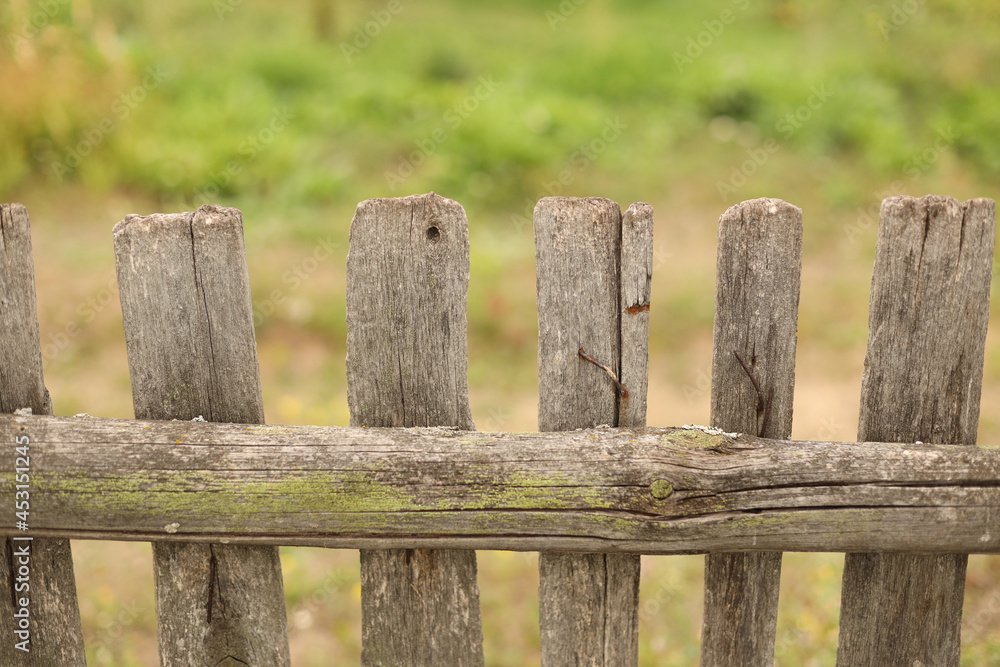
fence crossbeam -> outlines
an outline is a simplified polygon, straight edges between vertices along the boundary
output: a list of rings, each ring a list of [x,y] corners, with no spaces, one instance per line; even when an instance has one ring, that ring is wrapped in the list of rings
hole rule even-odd
[[[941,445],[786,441],[712,432],[706,428],[591,429],[548,433],[487,433],[444,428],[376,428],[308,427],[0,415],[0,442],[28,435],[32,459],[32,534],[41,537],[158,541],[211,541],[248,544],[317,545],[347,548],[454,548],[648,553],[655,554],[743,551],[872,551],[926,553],[1000,553],[1000,449]],[[12,476],[13,461],[3,460],[0,471]],[[1,490],[0,502],[13,502],[11,489]]]

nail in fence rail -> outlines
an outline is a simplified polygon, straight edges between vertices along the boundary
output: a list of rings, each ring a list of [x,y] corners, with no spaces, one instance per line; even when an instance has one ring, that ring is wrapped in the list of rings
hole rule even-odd
[[[719,222],[711,395],[711,425],[726,430],[782,439],[791,435],[797,322],[800,287],[802,235],[802,210],[779,199],[765,198],[744,202],[725,211]],[[706,555],[705,595],[701,665],[715,667],[771,667],[773,660],[782,555],[778,552],[716,553]]]
[[[83,636],[69,539],[45,539],[19,540],[8,537],[4,542],[4,553],[0,555],[0,580],[6,584],[6,590],[0,592],[0,665],[74,666],[86,664]],[[19,204],[0,205],[0,413],[11,413],[20,408],[31,408],[35,414],[52,414],[51,400],[44,385],[37,313],[29,218],[27,210]],[[26,493],[14,495],[14,500],[21,501],[30,511],[31,499],[30,443],[29,456],[25,457],[28,481]],[[28,612],[28,635],[18,635],[20,614],[22,610]],[[18,576],[26,548],[28,552],[27,576]],[[12,512],[16,506],[13,502],[4,509]],[[20,600],[29,600],[27,607],[19,605]],[[33,525],[30,512],[26,524]],[[10,484],[16,483],[12,474]]]
[[[865,441],[918,441],[975,445],[978,425],[995,231],[995,205],[992,200],[974,199],[961,203],[949,197],[929,196],[921,198],[891,197],[882,202],[870,303],[868,347],[865,361],[858,438]],[[960,635],[967,555],[850,554],[845,557],[837,665],[959,665]]]
[[[432,194],[402,198],[367,200],[358,205],[351,227],[347,272],[347,376],[351,426],[450,426],[473,430],[467,383],[467,296],[470,264],[468,224],[464,209],[457,202]],[[473,550],[369,549],[361,552],[362,610],[362,664],[392,667],[418,665],[478,666],[484,663],[476,558]]]
[[[113,230],[116,262],[136,418],[192,420],[200,416],[209,421],[263,423],[264,419],[241,213],[235,209],[205,205],[192,213],[126,217]],[[154,574],[160,657],[162,665],[198,667],[230,663],[282,667],[290,664],[283,584],[277,547],[159,542],[154,544]],[[185,514],[177,511],[171,530],[185,532]]]
[[[609,199],[543,198],[534,209],[539,340],[539,430],[544,432],[620,424],[622,416],[635,427],[645,424],[645,382],[648,359],[648,319],[652,248],[652,208],[638,203],[628,209],[624,234],[620,207]],[[543,552],[539,555],[539,593],[542,666],[551,667],[566,665],[636,665],[638,657],[638,592],[640,564],[639,555],[610,553],[578,554]],[[581,357],[581,351],[633,384],[627,402],[605,371]],[[629,308],[641,318],[631,322]]]

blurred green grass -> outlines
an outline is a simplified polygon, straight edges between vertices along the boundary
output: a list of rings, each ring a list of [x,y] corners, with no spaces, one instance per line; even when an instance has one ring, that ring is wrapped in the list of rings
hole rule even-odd
[[[6,89],[19,91],[0,116],[0,135],[6,148],[0,184],[6,192],[79,180],[96,193],[127,187],[168,204],[195,204],[196,195],[215,183],[223,201],[266,199],[276,205],[350,204],[367,195],[435,190],[461,201],[477,216],[544,194],[544,185],[577,147],[597,138],[608,119],[618,118],[629,128],[600,157],[598,168],[612,185],[611,197],[629,200],[704,163],[727,166],[765,138],[774,136],[807,174],[824,168],[815,161],[835,160],[838,168],[821,180],[825,206],[854,208],[870,199],[869,178],[898,175],[948,127],[954,133],[953,158],[987,184],[1000,176],[1000,75],[994,66],[1000,53],[997,5],[967,0],[921,8],[885,40],[881,32],[897,4],[844,3],[720,2],[664,8],[660,3],[587,1],[553,29],[545,16],[553,7],[537,3],[432,2],[427,7],[403,3],[397,15],[377,3],[335,3],[339,38],[321,39],[314,32],[314,2],[239,4],[219,17],[220,4],[187,1],[155,5],[108,1],[62,4],[34,38],[8,41],[1,74]],[[391,189],[384,177],[437,128],[446,136],[403,185]],[[76,168],[60,176],[53,165],[65,160],[105,118],[117,125]],[[375,12],[392,17],[367,46],[348,59],[343,52]],[[39,3],[18,2],[0,12],[0,31],[14,34]],[[286,110],[292,121],[255,150],[242,144],[266,127],[276,109]],[[801,126],[781,123],[821,88],[830,96]],[[482,77],[497,85],[471,111],[453,112],[474,93]],[[724,127],[708,142],[712,120],[731,119],[740,131],[726,137]],[[151,69],[161,74],[146,93],[127,98]],[[244,162],[241,172],[223,183],[228,162]],[[689,64],[675,64],[675,56],[700,52]],[[735,17],[729,26],[717,21],[724,10]],[[787,177],[762,168],[762,179]],[[723,26],[716,38],[705,25]],[[752,184],[740,198],[756,196]]]
[[[992,3],[965,1],[920,8],[892,32],[882,35],[901,5],[860,3],[719,2],[665,8],[657,3],[587,1],[553,27],[548,16],[561,6],[533,3],[404,2],[396,15],[377,2],[333,4],[334,36],[323,39],[314,24],[323,1],[245,4],[219,1],[139,5],[123,2],[55,3],[51,17],[41,2],[17,2],[0,11],[0,31],[17,33],[32,16],[44,18],[33,39],[8,38],[0,85],[17,92],[0,113],[0,187],[11,199],[63,198],[75,186],[96,200],[119,194],[149,210],[185,210],[210,200],[243,209],[249,234],[269,243],[309,243],[330,234],[346,248],[346,219],[359,199],[434,190],[461,202],[469,212],[475,261],[482,269],[488,295],[470,300],[470,320],[477,339],[519,345],[527,332],[500,319],[513,290],[495,289],[514,274],[510,263],[530,245],[530,207],[545,194],[599,194],[624,202],[653,199],[663,220],[672,217],[674,201],[717,214],[727,206],[757,196],[781,196],[807,209],[806,257],[836,244],[855,254],[870,253],[873,227],[858,225],[859,212],[881,199],[878,193],[943,191],[961,198],[990,194],[1000,176],[1000,33],[993,28],[1000,12]],[[345,322],[339,310],[316,309],[300,323],[343,339]],[[702,335],[706,313],[653,336],[653,345],[676,346],[684,336]],[[349,61],[344,52],[379,12],[392,18]],[[702,302],[682,285],[665,297],[682,310]],[[770,138],[779,148],[760,167],[751,162]],[[617,138],[605,143],[600,137],[609,122],[624,126]],[[745,186],[723,188],[745,164]],[[844,332],[823,325],[813,332],[837,340]],[[475,97],[483,79],[494,83],[496,91]],[[289,319],[283,307],[263,327]],[[701,51],[688,65],[676,57]],[[733,23],[718,20],[728,10]]]
[[[559,194],[650,201],[658,215],[651,333],[650,424],[706,422],[714,288],[715,222],[725,207],[758,196],[778,196],[804,208],[805,230],[794,436],[853,440],[866,333],[867,303],[878,203],[884,194],[994,196],[1000,171],[1000,6],[985,0],[918,2],[752,2],[658,3],[640,0],[563,2],[439,0],[419,3],[301,1],[131,3],[124,0],[14,0],[0,6],[0,187],[4,201],[23,201],[32,213],[43,351],[57,413],[131,417],[129,388],[109,229],[126,214],[186,210],[209,201],[243,209],[266,410],[270,422],[345,424],[343,268],[351,215],[358,200],[434,190],[463,204],[469,213],[472,259],[469,305],[470,385],[475,421],[481,429],[532,430],[536,405],[534,273],[531,209],[538,197]],[[140,665],[156,660],[147,546],[78,544],[82,612],[94,664]],[[359,646],[356,552],[283,551],[293,645],[299,665],[357,661]],[[835,647],[840,555],[787,555],[776,658],[781,665],[831,664]],[[700,627],[701,558],[644,558],[641,664],[695,664]],[[490,665],[518,665],[537,661],[536,573],[530,555],[492,553],[481,555],[481,586]],[[1000,662],[997,559],[974,558],[967,582],[964,665]],[[980,441],[1000,442],[1000,344],[989,334]],[[111,552],[128,562],[129,576],[107,573]],[[306,264],[316,249],[333,247],[329,260]],[[339,574],[329,598],[315,600],[334,572]]]

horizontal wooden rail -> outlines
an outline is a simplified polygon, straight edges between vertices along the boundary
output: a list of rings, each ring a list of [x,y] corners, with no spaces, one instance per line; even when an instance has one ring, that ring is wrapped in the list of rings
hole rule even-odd
[[[7,482],[0,492],[0,507],[10,507],[11,524],[0,526],[0,534],[92,539],[332,546],[348,548],[455,548],[647,553],[652,554],[740,551],[941,552],[1000,553],[1000,450],[946,445],[780,441],[694,428],[593,429],[562,432],[509,434],[438,428],[355,428],[279,426],[0,415],[0,441],[8,444],[0,468],[5,480],[15,480],[15,467],[27,468],[30,508],[27,533],[14,526],[15,485]],[[16,460],[15,446],[27,441],[29,461]]]

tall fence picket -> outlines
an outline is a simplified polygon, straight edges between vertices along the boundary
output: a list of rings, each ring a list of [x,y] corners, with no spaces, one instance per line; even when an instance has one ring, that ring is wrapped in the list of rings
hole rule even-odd
[[[83,636],[69,539],[39,539],[25,540],[8,537],[5,541],[5,552],[0,559],[0,581],[6,582],[11,595],[0,595],[0,665],[86,665]],[[44,385],[28,210],[18,204],[0,205],[0,413],[11,413],[20,408],[31,408],[34,414],[52,415],[51,399]],[[31,589],[17,588],[17,569],[21,566],[24,550],[28,550],[27,567],[29,575],[19,580]],[[28,635],[18,635],[20,613],[22,609],[28,610]],[[31,481],[26,495],[15,498],[31,502]],[[14,604],[16,599],[28,600],[27,607]],[[30,481],[30,454],[26,459]],[[28,652],[17,648],[21,641]]]
[[[976,199],[961,203],[949,197],[889,197],[882,204],[871,293],[868,345],[862,387],[858,440],[975,444],[978,425],[995,231],[995,205],[992,200]],[[960,635],[967,555],[922,555],[868,553],[845,556],[837,665],[959,665]]]
[[[206,205],[191,213],[127,217],[114,228],[113,235],[135,413],[139,419],[196,419],[224,422],[263,423],[264,418],[241,216],[238,210]],[[153,555],[160,654],[161,664],[196,666],[226,664],[284,666],[290,663],[283,584],[277,547],[156,542]],[[164,530],[184,533],[183,513]]]
[[[720,217],[711,388],[711,426],[773,438],[788,438],[792,425],[797,316],[800,288],[802,234],[802,210],[778,199],[755,199],[730,208]],[[771,552],[748,553],[714,553],[706,556],[704,615],[701,664],[707,666],[773,666],[781,561],[781,553]]]
[[[468,397],[467,372],[467,297],[470,262],[467,217],[459,203],[431,194],[403,198],[367,200],[358,205],[351,227],[347,272],[347,367],[349,407],[353,426],[450,426],[474,429]],[[476,666],[484,663],[475,551],[469,550],[398,549],[394,550],[361,550],[362,604],[362,665],[398,666],[423,665]]]
[[[608,199],[544,198],[534,211],[539,339],[539,430],[544,432],[619,424],[622,415],[633,426],[645,425],[649,290],[652,265],[652,208],[638,203],[627,212],[625,233],[618,204]],[[578,554],[543,552],[539,554],[539,594],[542,665],[636,665],[638,657],[638,590],[640,566],[639,555],[610,553]],[[615,380],[622,376],[633,384],[627,403]],[[615,372],[614,380],[601,368],[583,358],[584,354]],[[622,318],[632,318],[629,308],[640,318],[623,323]]]

